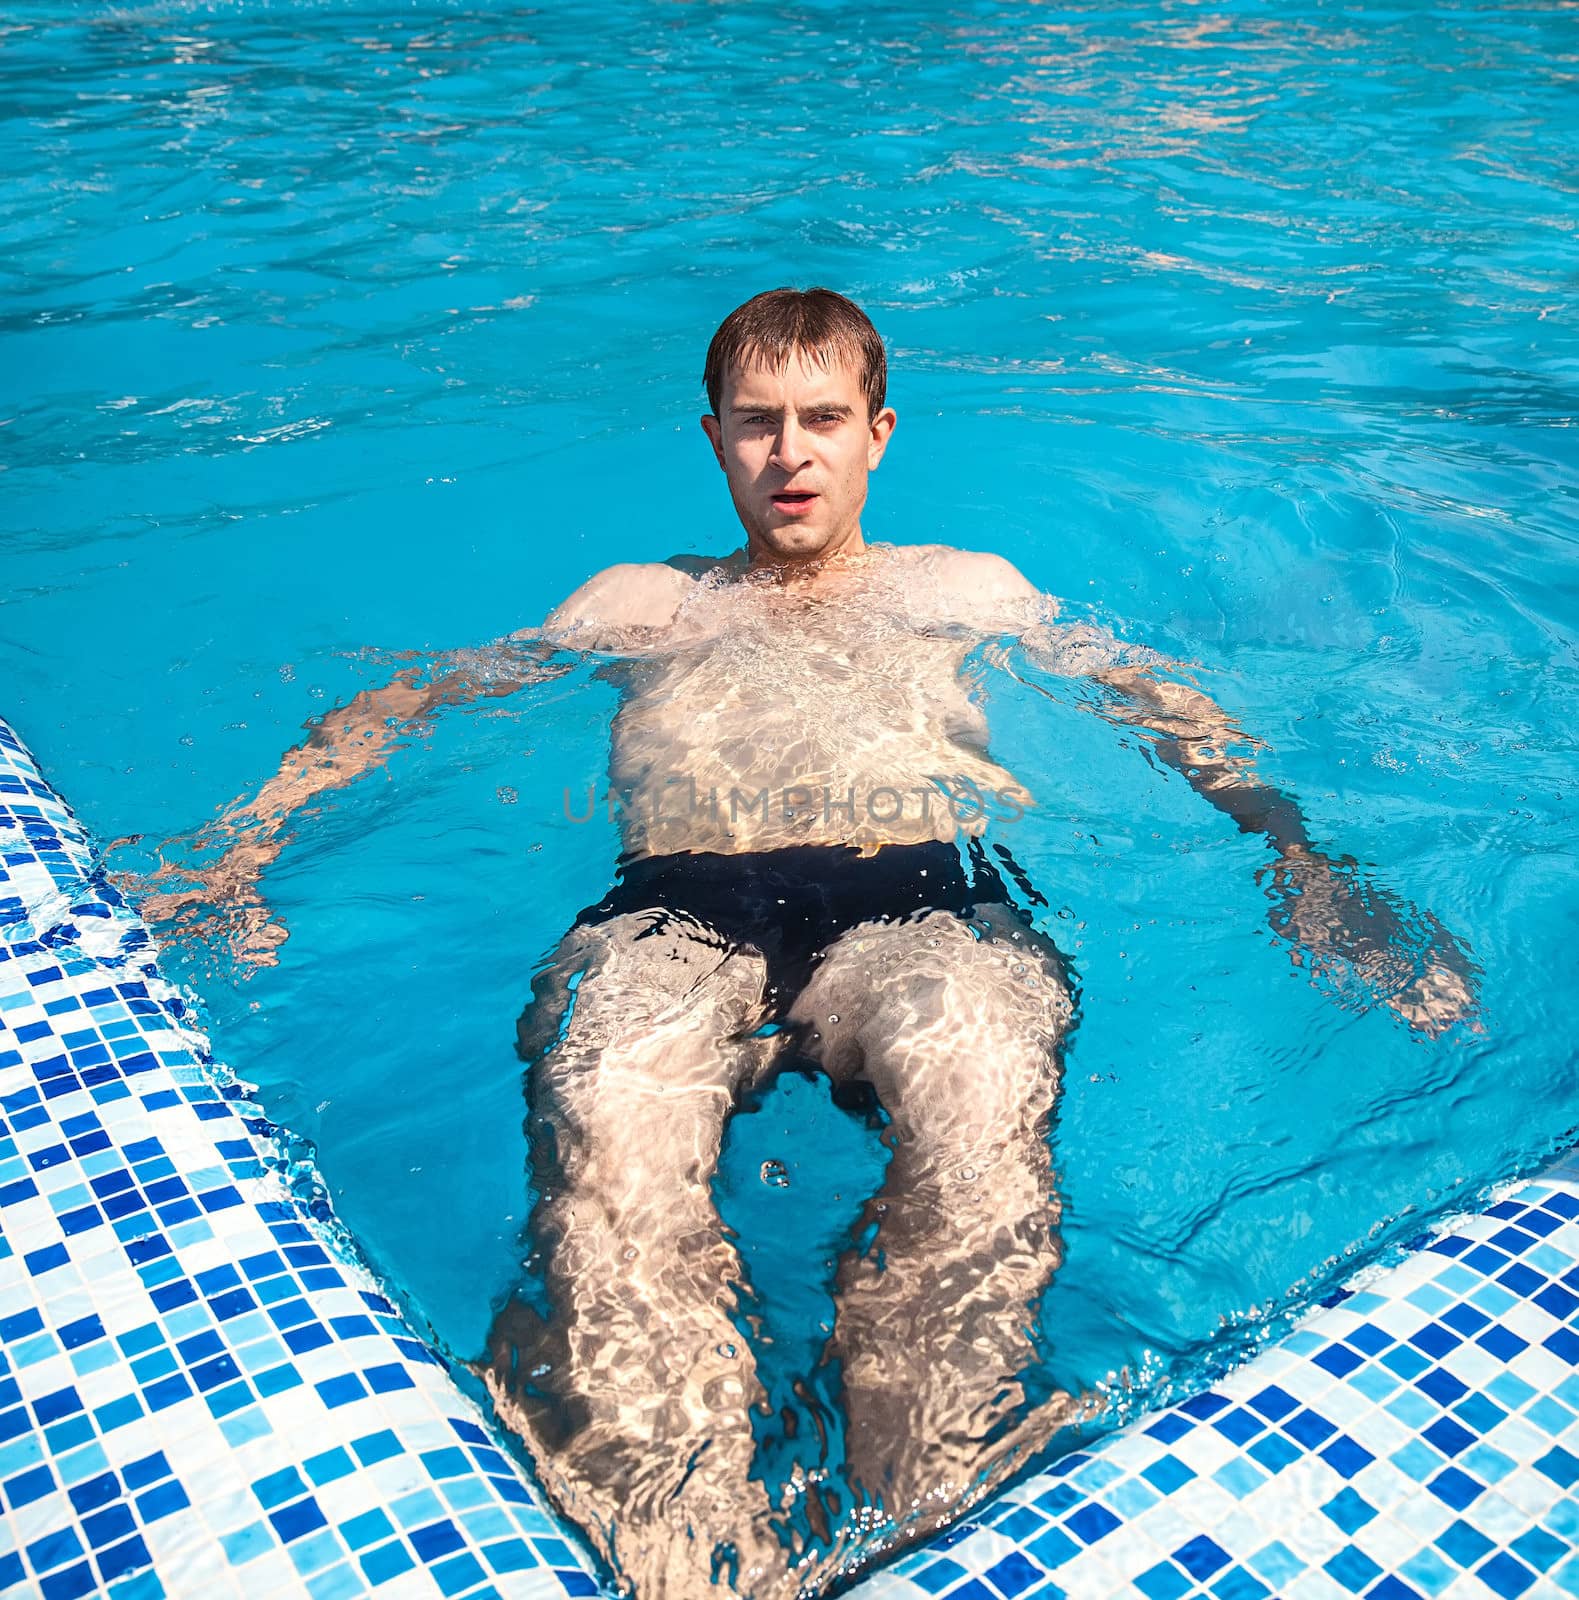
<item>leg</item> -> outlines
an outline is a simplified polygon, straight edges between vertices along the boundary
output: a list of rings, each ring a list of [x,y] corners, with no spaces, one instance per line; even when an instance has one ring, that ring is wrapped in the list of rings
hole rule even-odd
[[[729,946],[701,924],[673,914],[643,913],[572,931],[538,982],[521,1030],[522,1054],[540,1058],[529,1071],[529,1121],[542,1194],[532,1222],[545,1261],[553,1314],[546,1325],[520,1301],[509,1302],[493,1324],[483,1376],[503,1420],[523,1437],[547,1491],[645,1600],[689,1600],[706,1592],[715,1561],[739,1563],[739,1593],[751,1593],[748,1569],[779,1555],[766,1524],[767,1498],[747,1477],[755,1448],[747,1410],[759,1393],[750,1351],[729,1316],[742,1276],[735,1249],[724,1233],[710,1194],[723,1126],[737,1091],[759,1064],[762,1043],[750,1037],[761,1018],[766,965],[754,949]]]
[[[886,1539],[920,1537],[978,1498],[1063,1420],[1071,1404],[1062,1394],[1039,1416],[1026,1419],[1019,1375],[1035,1356],[1030,1332],[1037,1304],[1061,1258],[1047,1131],[1060,1075],[1060,1047],[1075,1010],[1059,956],[1003,908],[983,907],[970,924],[945,911],[900,923],[862,925],[835,941],[791,1012],[837,1083],[861,1079],[872,1084],[892,1120],[885,1137],[893,1152],[882,1189],[866,1209],[865,1248],[845,1254],[838,1273],[839,1310],[831,1350],[842,1362],[851,1482],[886,1514]]]

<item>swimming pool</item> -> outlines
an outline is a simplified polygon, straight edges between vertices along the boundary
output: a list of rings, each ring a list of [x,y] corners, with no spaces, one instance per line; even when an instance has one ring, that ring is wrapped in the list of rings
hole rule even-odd
[[[476,643],[531,620],[607,560],[717,549],[733,528],[695,423],[702,344],[723,311],[764,283],[831,281],[868,306],[889,341],[901,424],[866,521],[869,535],[989,548],[1133,638],[1204,662],[1211,690],[1272,746],[1267,768],[1302,797],[1316,832],[1463,935],[1484,967],[1484,1034],[1427,1043],[1322,999],[1267,936],[1257,848],[1079,710],[988,674],[997,752],[1037,780],[1042,810],[1012,837],[1081,973],[1084,1009],[1055,1137],[1068,1257],[1046,1304],[1048,1381],[1090,1384],[1127,1365],[1153,1401],[1439,1209],[1542,1161],[1579,1121],[1560,1011],[1571,931],[1572,451],[1572,45],[1565,11],[1374,10],[1298,20],[1248,9],[809,8],[789,18],[747,7],[607,7],[481,18],[447,7],[146,7],[85,21],[54,5],[21,9],[0,58],[17,138],[7,237],[7,708],[76,805],[125,871],[267,773],[307,716],[390,670],[389,652]],[[307,822],[266,888],[293,932],[277,966],[248,977],[202,946],[180,955],[227,1056],[260,1082],[270,1114],[312,1141],[339,1212],[448,1351],[475,1353],[494,1297],[515,1279],[526,1196],[512,1028],[533,962],[609,878],[611,832],[567,820],[562,795],[600,777],[609,696],[575,676],[544,694],[449,719],[376,781]],[[789,1358],[828,1314],[823,1263],[875,1173],[877,1147],[810,1085],[791,1079],[731,1133],[720,1194]]]

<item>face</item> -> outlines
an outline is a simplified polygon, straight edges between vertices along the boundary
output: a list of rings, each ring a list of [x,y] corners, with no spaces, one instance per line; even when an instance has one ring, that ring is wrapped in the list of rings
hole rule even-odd
[[[854,368],[841,363],[821,368],[813,359],[792,359],[781,373],[758,366],[732,371],[722,386],[718,415],[700,419],[727,480],[736,511],[746,531],[751,561],[777,565],[813,563],[862,548],[860,517],[866,499],[868,474],[878,466],[896,421],[895,412],[886,408],[868,421],[867,402]]]

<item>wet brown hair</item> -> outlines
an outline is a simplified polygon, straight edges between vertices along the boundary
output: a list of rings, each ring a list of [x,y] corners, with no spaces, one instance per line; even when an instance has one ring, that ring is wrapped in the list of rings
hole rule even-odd
[[[840,361],[854,368],[869,406],[869,421],[883,408],[886,392],[886,356],[882,340],[866,314],[845,296],[818,286],[803,291],[787,287],[761,292],[731,312],[715,333],[707,351],[703,379],[712,413],[716,416],[724,380],[732,369],[759,364],[781,372],[794,354],[806,355],[824,367]]]

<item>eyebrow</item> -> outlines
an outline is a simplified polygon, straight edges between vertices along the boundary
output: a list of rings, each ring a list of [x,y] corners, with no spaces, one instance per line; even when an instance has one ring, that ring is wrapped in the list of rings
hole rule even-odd
[[[778,416],[783,414],[783,408],[770,404],[750,404],[740,403],[730,408],[733,415],[765,415]],[[804,412],[835,414],[842,417],[854,415],[853,407],[841,402],[815,403],[798,408]]]

